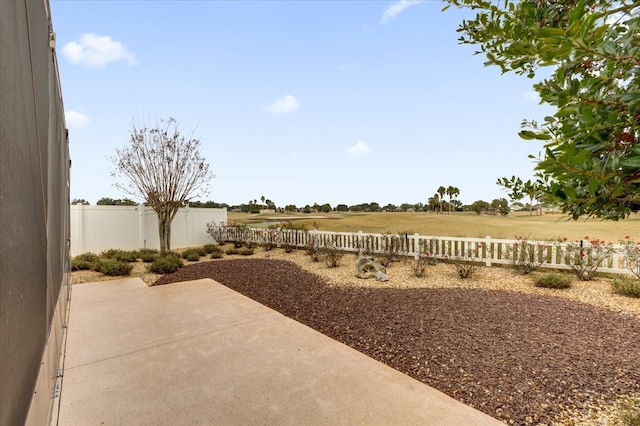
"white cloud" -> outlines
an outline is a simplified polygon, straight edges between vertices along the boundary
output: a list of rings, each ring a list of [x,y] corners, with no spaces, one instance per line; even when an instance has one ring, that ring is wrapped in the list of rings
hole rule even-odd
[[[299,108],[299,102],[293,95],[287,95],[282,98],[279,98],[266,108],[271,114],[275,115],[279,115],[288,113],[293,111]]]
[[[387,8],[384,12],[381,21],[382,24],[386,24],[392,19],[398,16],[398,15],[409,7],[420,4],[424,0],[399,0],[394,3]]]
[[[86,33],[81,35],[78,42],[72,41],[64,45],[62,49],[62,54],[73,64],[80,64],[90,68],[101,68],[112,62],[122,61],[126,61],[129,66],[136,64],[135,55],[131,52],[120,42],[112,40],[110,36],[100,36],[93,33]]]
[[[363,141],[359,140],[356,144],[348,149],[348,153],[354,157],[359,156],[367,155],[371,153],[371,150]]]
[[[84,126],[89,123],[90,119],[85,115],[79,112],[67,110],[65,113],[65,118],[67,126],[71,128],[80,128]]]
[[[540,102],[540,98],[537,92],[535,91],[528,91],[524,93],[524,97],[525,99],[530,101],[534,101],[538,103]]]

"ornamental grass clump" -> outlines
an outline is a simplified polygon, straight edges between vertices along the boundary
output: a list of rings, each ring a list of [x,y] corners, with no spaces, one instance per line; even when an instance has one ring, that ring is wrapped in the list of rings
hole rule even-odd
[[[571,287],[572,280],[570,275],[554,272],[550,272],[543,275],[536,277],[535,282],[535,286],[544,288],[561,289],[567,289]]]

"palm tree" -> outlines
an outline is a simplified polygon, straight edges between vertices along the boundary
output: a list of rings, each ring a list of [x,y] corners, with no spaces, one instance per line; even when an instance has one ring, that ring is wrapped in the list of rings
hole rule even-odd
[[[449,214],[451,213],[452,201],[453,198],[457,197],[458,194],[459,196],[460,190],[456,187],[452,186],[448,186],[446,190],[446,194],[448,195],[449,199]]]
[[[443,205],[444,197],[445,193],[446,195],[446,189],[444,186],[440,186],[437,191],[438,195],[439,193],[440,207],[440,214],[442,214]]]
[[[437,211],[437,208],[440,202],[439,201],[439,197],[438,193],[435,193],[434,196],[430,197],[427,201],[428,204],[431,212]]]

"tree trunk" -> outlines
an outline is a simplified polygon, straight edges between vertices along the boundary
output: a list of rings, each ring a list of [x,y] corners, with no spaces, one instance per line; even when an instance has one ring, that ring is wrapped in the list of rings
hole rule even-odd
[[[173,217],[170,212],[163,209],[159,210],[161,211],[157,211],[158,221],[158,226],[160,246],[160,251],[162,252],[171,251],[171,224]]]
[[[532,197],[530,197],[530,208],[529,206],[530,216],[534,215],[533,214],[533,204],[534,198]]]

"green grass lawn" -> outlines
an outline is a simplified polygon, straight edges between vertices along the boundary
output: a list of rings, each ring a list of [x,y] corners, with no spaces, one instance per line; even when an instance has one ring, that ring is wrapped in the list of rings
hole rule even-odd
[[[635,241],[640,241],[640,214],[634,214],[628,219],[616,222],[593,219],[573,221],[562,215],[530,216],[528,212],[513,213],[506,217],[496,216],[479,216],[474,213],[433,214],[429,213],[333,213],[310,213],[249,215],[245,213],[228,213],[229,222],[265,225],[271,219],[295,217],[296,224],[302,224],[309,230],[317,226],[319,230],[376,233],[418,233],[422,235],[464,237],[486,237],[511,239],[517,236],[538,240],[556,239],[566,237],[570,240],[584,239],[586,236],[616,243],[628,235]]]

